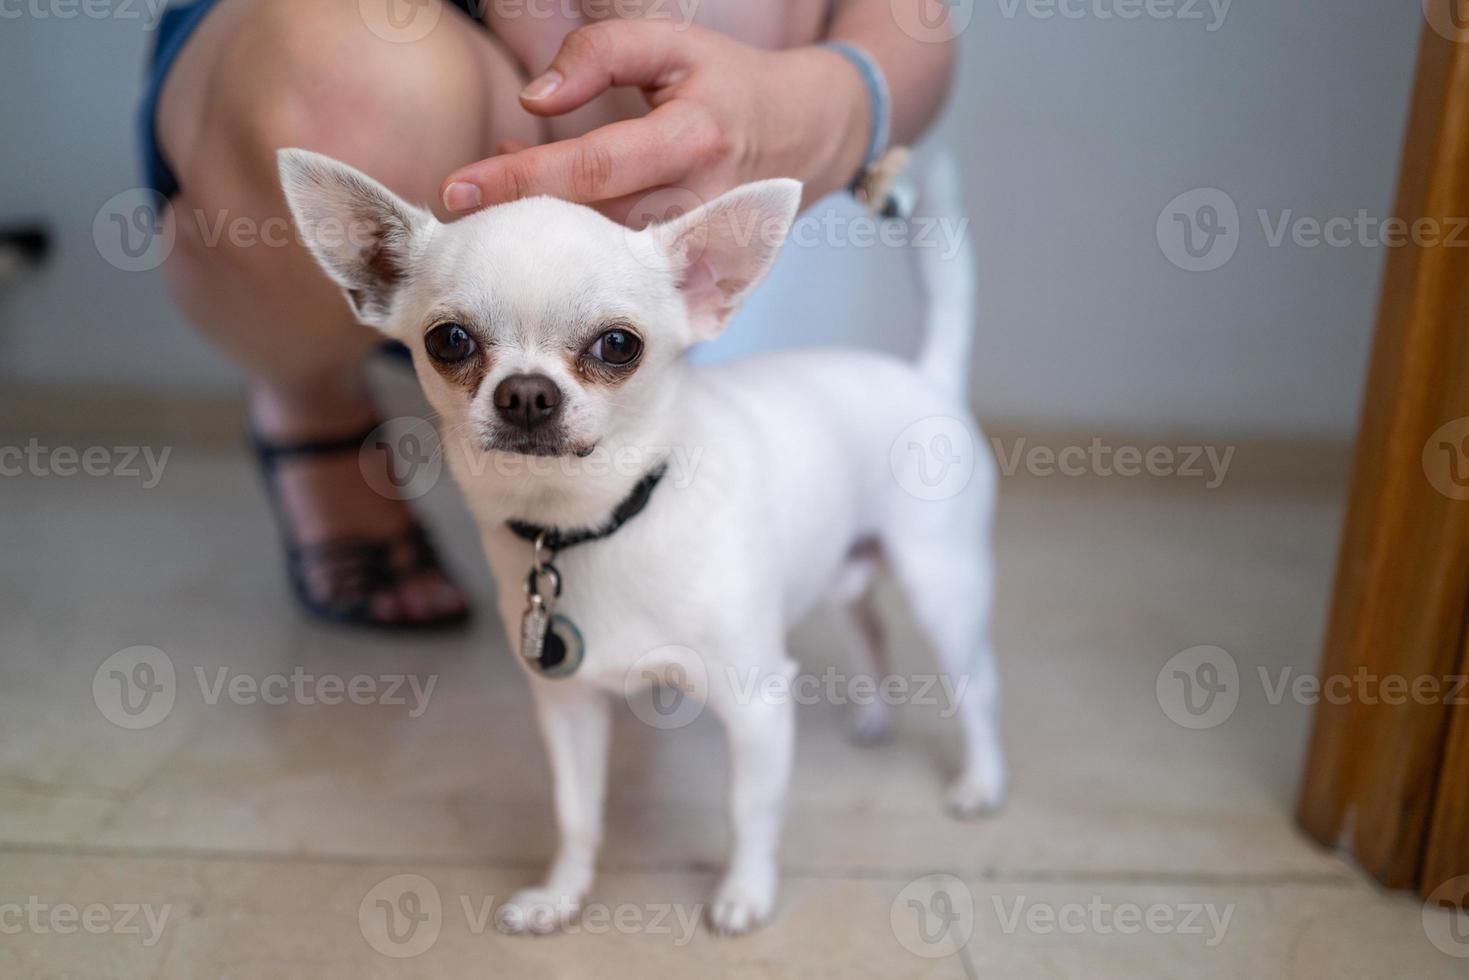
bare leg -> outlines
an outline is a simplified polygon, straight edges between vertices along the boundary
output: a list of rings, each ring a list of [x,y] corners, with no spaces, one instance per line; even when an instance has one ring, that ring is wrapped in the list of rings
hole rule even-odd
[[[370,32],[355,0],[328,0],[303,5],[289,0],[222,0],[190,40],[170,75],[159,105],[159,139],[183,186],[172,211],[178,241],[165,271],[185,314],[246,373],[254,422],[266,436],[286,440],[340,436],[365,427],[375,416],[362,375],[363,360],[381,338],[353,321],[341,297],[295,240],[277,182],[275,150],[288,145],[315,149],[360,167],[411,199],[434,203],[443,173],[489,153],[498,138],[538,142],[541,126],[517,105],[520,76],[510,57],[480,28],[448,8],[427,38],[396,44]],[[295,538],[308,543],[343,536],[390,537],[411,520],[403,503],[378,496],[363,479],[355,455],[288,462],[280,475]],[[424,618],[462,606],[463,595],[435,571],[373,598],[377,619]],[[232,223],[253,231],[253,240],[230,235]]]

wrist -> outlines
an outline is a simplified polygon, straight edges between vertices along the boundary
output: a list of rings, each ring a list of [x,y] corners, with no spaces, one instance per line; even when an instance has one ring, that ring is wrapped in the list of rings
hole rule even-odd
[[[775,96],[783,106],[781,129],[787,136],[783,175],[799,177],[807,186],[807,202],[848,186],[865,163],[872,132],[871,105],[865,81],[857,67],[845,56],[827,47],[809,46],[776,53],[786,64],[786,70],[780,74]]]

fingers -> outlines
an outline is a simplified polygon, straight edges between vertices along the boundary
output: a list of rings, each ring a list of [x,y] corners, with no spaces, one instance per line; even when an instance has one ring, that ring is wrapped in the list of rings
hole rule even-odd
[[[454,211],[463,211],[543,194],[581,203],[595,203],[636,193],[661,184],[675,183],[700,166],[718,158],[722,152],[722,137],[706,109],[689,102],[673,101],[638,119],[616,122],[583,136],[487,159],[458,170],[448,178],[443,195],[445,206]]]
[[[583,105],[612,86],[637,86],[646,89],[661,89],[677,82],[690,66],[698,35],[693,29],[675,30],[668,21],[611,19],[586,26],[569,33],[547,71],[530,82],[520,94],[523,107],[539,115],[559,115]]]

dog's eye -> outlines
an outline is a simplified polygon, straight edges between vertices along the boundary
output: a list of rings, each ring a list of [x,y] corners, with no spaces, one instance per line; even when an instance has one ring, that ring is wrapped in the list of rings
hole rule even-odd
[[[617,328],[605,332],[596,339],[588,350],[590,356],[607,364],[615,366],[626,366],[636,360],[642,351],[642,342],[637,335],[628,330]]]
[[[477,351],[477,343],[464,327],[456,323],[441,323],[432,328],[424,338],[425,347],[430,356],[441,363],[456,363],[466,360]]]

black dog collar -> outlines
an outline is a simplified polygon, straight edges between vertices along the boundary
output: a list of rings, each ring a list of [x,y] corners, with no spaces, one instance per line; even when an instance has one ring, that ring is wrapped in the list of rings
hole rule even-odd
[[[599,527],[564,530],[513,519],[507,521],[508,528],[521,539],[534,543],[540,541],[543,548],[554,553],[576,545],[609,537],[645,508],[653,491],[666,472],[666,465],[660,465],[642,478],[612,512],[607,521]]]
[[[532,565],[525,583],[527,602],[521,621],[520,649],[522,657],[529,668],[545,678],[567,677],[578,669],[585,655],[585,642],[579,630],[569,618],[554,611],[562,590],[561,574],[553,563],[553,557],[565,548],[608,537],[645,508],[652,492],[666,471],[666,464],[646,474],[600,527],[563,530],[511,519],[506,525],[519,537],[533,543]]]

